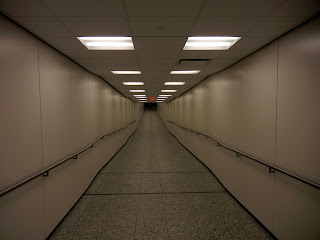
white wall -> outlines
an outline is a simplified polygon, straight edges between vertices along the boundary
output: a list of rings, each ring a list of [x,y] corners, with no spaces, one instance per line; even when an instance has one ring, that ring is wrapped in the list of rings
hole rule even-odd
[[[167,127],[179,140],[183,144],[211,169],[229,191],[279,239],[320,239],[320,191],[280,173],[269,173],[268,168],[244,157],[236,157],[235,153],[217,146],[215,142],[187,131],[177,128],[174,124],[170,124],[166,120],[174,121],[183,126],[207,133],[221,141],[225,144],[239,151],[280,167],[300,176],[320,184],[320,145],[320,83],[319,79],[320,73],[320,16],[297,28],[227,69],[210,77],[180,97],[166,104],[160,104],[159,111]],[[178,110],[184,105],[183,111]]]
[[[88,72],[46,44],[4,17],[0,17],[0,70],[1,74],[0,83],[0,107],[1,114],[0,157],[1,161],[0,172],[0,191],[78,151],[103,134],[125,126],[130,122],[137,120],[135,124],[118,133],[99,141],[93,148],[79,155],[78,159],[69,161],[50,171],[49,177],[40,177],[7,194],[0,198],[0,239],[45,239],[70,209],[83,193],[97,173],[121,147],[135,130],[143,110],[143,105],[134,103],[117,92],[102,79]]]

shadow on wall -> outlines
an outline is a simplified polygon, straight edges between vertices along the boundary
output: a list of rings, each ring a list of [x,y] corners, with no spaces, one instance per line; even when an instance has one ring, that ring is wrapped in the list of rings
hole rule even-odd
[[[157,111],[157,103],[144,103],[144,111]]]

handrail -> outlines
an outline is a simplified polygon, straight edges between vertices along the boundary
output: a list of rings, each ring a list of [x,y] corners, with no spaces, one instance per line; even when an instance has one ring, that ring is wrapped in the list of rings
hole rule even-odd
[[[194,132],[198,134],[196,135],[202,135],[216,142],[218,146],[221,146],[236,153],[236,156],[239,157],[244,156],[248,158],[266,166],[269,167],[269,172],[274,172],[275,170],[280,172],[284,174],[302,182],[317,189],[320,189],[320,185],[312,181],[297,175],[285,170],[266,162],[256,158],[237,150],[230,147],[224,144],[213,137],[205,133],[200,132],[189,128],[184,127],[175,122],[168,120],[167,119],[168,122],[176,125],[180,128]]]
[[[45,176],[49,176],[49,171],[60,165],[65,162],[71,159],[77,159],[77,156],[90,148],[93,148],[93,145],[106,136],[110,136],[112,134],[122,130],[126,128],[130,125],[136,122],[136,120],[135,120],[131,122],[126,126],[100,136],[86,147],[56,163],[48,167],[17,183],[5,189],[0,192],[0,197],[27,183],[28,182],[42,175]]]

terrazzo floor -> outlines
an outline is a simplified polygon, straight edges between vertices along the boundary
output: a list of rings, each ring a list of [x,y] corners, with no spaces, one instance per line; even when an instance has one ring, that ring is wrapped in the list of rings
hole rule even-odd
[[[150,240],[161,239],[184,239],[273,239],[272,235],[265,230],[260,223],[247,212],[224,188],[210,171],[196,158],[183,147],[165,128],[157,112],[145,112],[136,132],[127,143],[99,173],[85,193],[70,212],[49,237],[50,240],[67,239],[126,239],[146,239]]]

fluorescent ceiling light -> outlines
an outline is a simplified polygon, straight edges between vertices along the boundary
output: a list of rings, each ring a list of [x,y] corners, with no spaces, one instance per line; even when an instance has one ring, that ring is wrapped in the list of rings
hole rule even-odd
[[[145,99],[146,101],[147,97],[136,97],[136,98],[141,100],[144,99]]]
[[[165,82],[164,85],[183,85],[186,83],[184,82]]]
[[[141,74],[141,71],[110,71],[114,74]]]
[[[145,90],[128,90],[131,92],[145,92]]]
[[[90,50],[134,50],[134,46],[131,37],[78,37],[79,40]]]
[[[241,37],[188,37],[188,39],[183,49],[184,50],[227,50],[238,41]]]
[[[170,74],[196,74],[200,72],[200,70],[187,70],[183,71],[171,71]]]
[[[144,85],[144,83],[142,82],[123,82],[124,85]]]
[[[169,97],[173,95],[171,95],[159,95],[159,97]]]
[[[138,101],[141,102],[148,102],[146,101]]]
[[[132,95],[135,97],[146,97],[146,95]]]
[[[161,92],[177,92],[177,90],[161,90]]]

